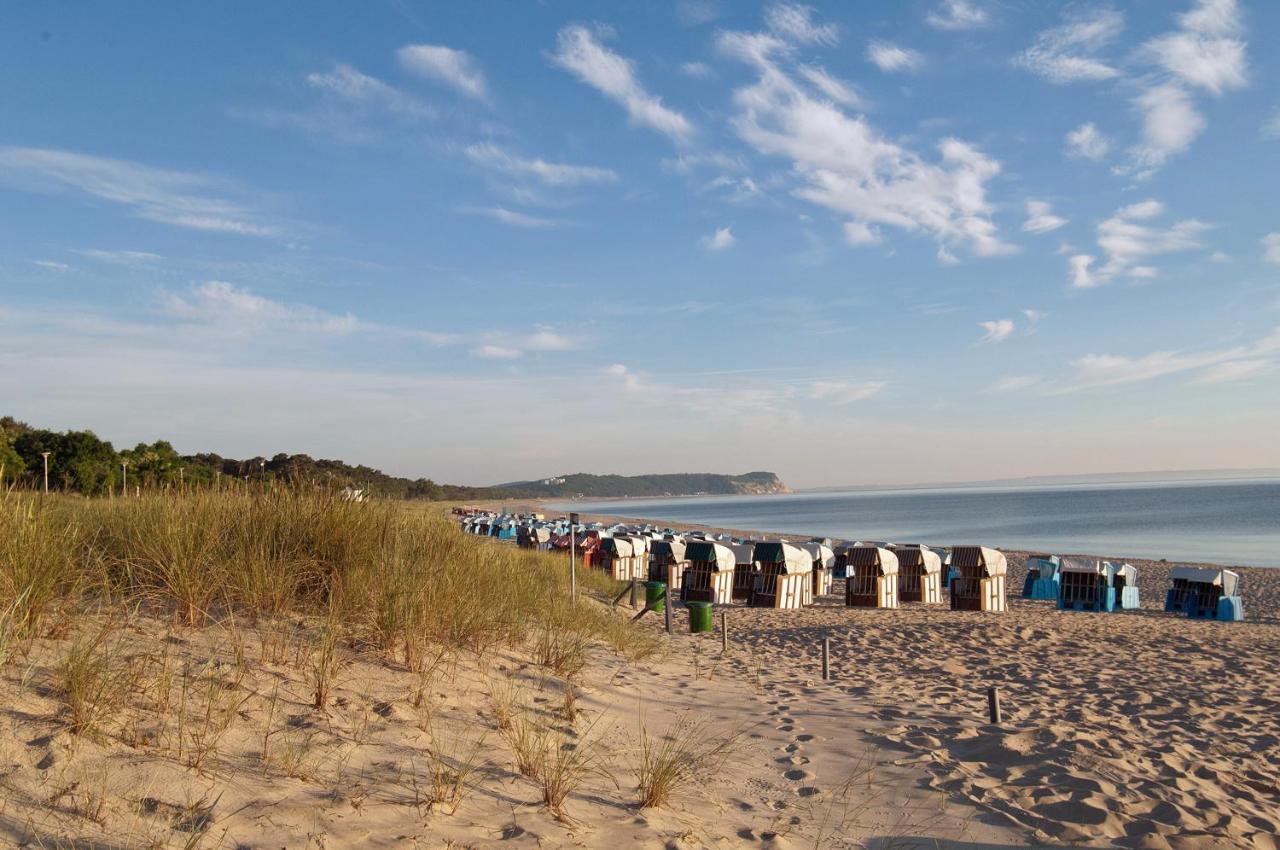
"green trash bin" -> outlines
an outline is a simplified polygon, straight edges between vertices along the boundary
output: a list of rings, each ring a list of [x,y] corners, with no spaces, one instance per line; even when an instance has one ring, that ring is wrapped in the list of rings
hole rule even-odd
[[[698,633],[711,632],[713,628],[713,603],[697,601],[690,601],[685,603],[688,610],[690,633]]]
[[[646,606],[656,612],[663,612],[665,609],[666,591],[666,583],[658,581],[646,581],[644,584],[646,592]]]

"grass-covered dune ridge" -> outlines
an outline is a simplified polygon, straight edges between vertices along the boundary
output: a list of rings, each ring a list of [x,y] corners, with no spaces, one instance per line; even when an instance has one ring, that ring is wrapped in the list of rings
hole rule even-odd
[[[146,606],[150,613],[166,613],[191,626],[232,618],[252,622],[288,614],[316,618],[361,645],[376,647],[409,663],[429,644],[474,650],[522,641],[541,627],[624,643],[626,628],[597,606],[568,602],[568,564],[552,556],[496,546],[464,536],[440,514],[388,502],[353,503],[323,492],[283,489],[150,495],[139,499],[85,500],[10,492],[0,499],[0,604],[7,642],[32,637],[81,605],[104,602]],[[583,590],[604,596],[612,582],[598,573],[581,575]]]

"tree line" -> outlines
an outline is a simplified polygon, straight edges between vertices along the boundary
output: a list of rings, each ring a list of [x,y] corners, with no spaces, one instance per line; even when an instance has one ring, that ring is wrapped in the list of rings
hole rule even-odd
[[[38,489],[44,487],[45,465],[44,453],[48,453],[48,489],[96,497],[121,492],[127,481],[128,490],[220,486],[233,481],[307,483],[337,488],[351,487],[389,498],[439,500],[521,498],[524,494],[499,488],[471,487],[437,483],[428,478],[411,479],[393,476],[364,465],[353,466],[339,460],[314,459],[304,454],[278,454],[269,458],[261,456],[240,460],[209,453],[183,455],[165,440],[139,444],[132,449],[118,450],[89,430],[59,432],[33,427],[10,416],[0,417],[0,487],[17,486]]]

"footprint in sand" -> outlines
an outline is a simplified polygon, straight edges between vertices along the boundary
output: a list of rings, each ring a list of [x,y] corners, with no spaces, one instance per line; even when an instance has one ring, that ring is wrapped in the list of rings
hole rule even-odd
[[[796,768],[784,772],[783,777],[790,781],[801,781],[814,778],[814,774],[806,770]]]
[[[796,736],[794,740],[799,743],[806,743],[814,740],[815,736],[811,734],[802,734]]]

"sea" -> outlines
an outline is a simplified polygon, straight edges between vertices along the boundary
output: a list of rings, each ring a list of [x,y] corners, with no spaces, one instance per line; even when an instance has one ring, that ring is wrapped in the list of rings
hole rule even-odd
[[[1236,565],[1280,567],[1280,478],[1270,479],[1121,482],[1010,486],[1004,485],[947,486],[911,489],[814,491],[762,496],[711,496],[560,502],[556,509],[636,517],[659,523],[686,523],[846,540],[912,542],[934,545],[978,544],[1011,550]]]

